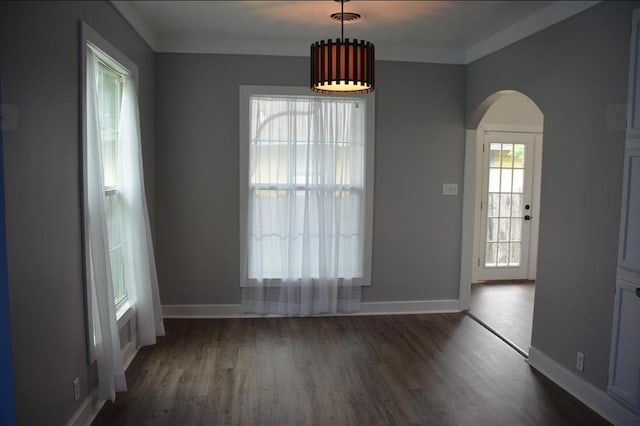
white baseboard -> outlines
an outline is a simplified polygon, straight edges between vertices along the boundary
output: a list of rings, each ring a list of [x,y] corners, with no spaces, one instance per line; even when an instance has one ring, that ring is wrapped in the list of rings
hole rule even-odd
[[[74,414],[72,418],[68,421],[67,426],[90,426],[95,419],[99,412],[106,402],[106,400],[97,398],[96,396],[92,394],[85,399],[82,404]],[[130,341],[124,346],[122,351],[123,355],[123,362],[125,371],[127,370],[130,364],[138,353],[140,348]]]
[[[617,402],[607,394],[565,368],[534,347],[530,347],[528,362],[534,368],[546,376],[561,387],[607,420],[615,425],[640,425],[640,416],[632,412]]]
[[[459,305],[459,300],[454,300],[444,299],[442,300],[429,300],[407,301],[375,302],[362,302],[360,311],[355,315],[380,315],[403,314],[442,313],[460,312]]]
[[[429,300],[407,301],[379,302],[362,302],[360,312],[345,315],[380,315],[403,314],[436,313],[460,312],[458,299],[446,300]],[[262,317],[259,315],[244,313],[240,304],[211,304],[207,305],[163,305],[162,309],[164,318],[253,318]]]
[[[67,426],[90,426],[93,421],[94,421],[100,410],[105,405],[106,400],[100,399],[93,395],[91,395],[86,398],[82,404],[74,414],[72,418],[68,421]],[[135,344],[127,343],[123,349],[123,359],[125,372],[130,364],[138,353],[140,348],[135,348]]]
[[[90,426],[93,421],[106,401],[102,399],[98,399],[96,396],[91,395],[86,398],[82,404],[72,417],[67,424],[67,426]]]

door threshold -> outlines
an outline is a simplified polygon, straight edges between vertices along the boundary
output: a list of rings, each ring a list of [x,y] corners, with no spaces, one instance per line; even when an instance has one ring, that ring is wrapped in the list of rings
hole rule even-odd
[[[497,337],[521,355],[528,360],[529,354],[510,340],[499,333],[489,325],[485,322],[477,317],[469,311],[465,311],[464,313],[479,324]]]

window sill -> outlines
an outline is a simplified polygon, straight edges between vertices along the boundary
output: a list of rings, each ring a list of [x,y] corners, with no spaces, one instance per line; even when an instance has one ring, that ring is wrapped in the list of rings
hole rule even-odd
[[[116,316],[118,329],[120,330],[124,328],[133,316],[134,312],[133,306],[127,301],[119,305],[116,310]]]

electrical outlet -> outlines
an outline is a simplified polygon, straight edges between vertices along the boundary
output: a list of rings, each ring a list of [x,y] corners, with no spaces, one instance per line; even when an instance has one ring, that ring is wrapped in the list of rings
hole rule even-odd
[[[443,184],[442,185],[442,195],[457,195],[458,193],[458,184],[452,183],[445,183]]]
[[[582,372],[584,371],[584,354],[581,352],[577,352],[576,359],[576,369]]]
[[[73,381],[73,383],[74,397],[77,402],[80,398],[80,386],[79,377],[76,377]]]

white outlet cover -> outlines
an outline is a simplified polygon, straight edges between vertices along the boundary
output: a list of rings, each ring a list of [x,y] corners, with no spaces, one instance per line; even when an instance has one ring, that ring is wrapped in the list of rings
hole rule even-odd
[[[442,186],[442,195],[457,195],[458,193],[458,184],[456,183],[443,183]]]

